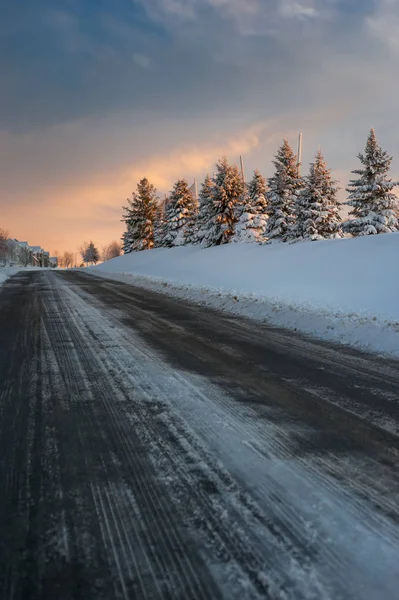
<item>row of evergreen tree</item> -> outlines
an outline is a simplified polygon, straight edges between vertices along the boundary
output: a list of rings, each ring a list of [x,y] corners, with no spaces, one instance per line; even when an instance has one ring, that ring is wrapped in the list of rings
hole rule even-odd
[[[177,180],[167,201],[160,202],[154,187],[145,177],[141,180],[124,210],[123,220],[127,228],[123,236],[123,249],[125,253],[157,247],[169,247],[187,244],[199,244],[205,247],[232,242],[246,242],[269,243],[277,241],[287,242],[342,237],[345,232],[357,236],[399,231],[398,204],[393,189],[399,183],[391,181],[389,174],[392,158],[379,146],[373,128],[369,135],[364,154],[357,155],[362,166],[351,172],[358,176],[349,183],[347,205],[351,206],[350,218],[343,223],[340,214],[340,205],[337,199],[338,188],[320,150],[311,164],[308,175],[300,176],[297,158],[288,142],[284,140],[273,161],[275,172],[267,181],[257,169],[251,181],[245,184],[237,166],[229,164],[225,157],[218,161],[214,177],[207,175],[202,184],[198,201],[185,179]]]

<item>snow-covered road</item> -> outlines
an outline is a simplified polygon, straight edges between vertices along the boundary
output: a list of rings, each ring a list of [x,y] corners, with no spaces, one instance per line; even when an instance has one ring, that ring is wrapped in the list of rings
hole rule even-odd
[[[22,272],[6,282],[0,293],[0,597],[5,600],[40,599],[246,599],[395,599],[399,585],[399,363],[378,359],[221,314],[156,293],[78,273]]]

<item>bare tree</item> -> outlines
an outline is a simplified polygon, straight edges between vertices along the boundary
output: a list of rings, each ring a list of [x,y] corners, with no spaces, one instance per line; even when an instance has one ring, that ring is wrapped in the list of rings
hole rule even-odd
[[[109,245],[106,245],[102,247],[100,254],[100,259],[104,262],[109,260]]]
[[[8,243],[9,235],[8,231],[4,229],[0,228],[0,260],[2,260],[5,267],[7,260],[7,258],[9,251]]]
[[[74,256],[72,252],[65,251],[62,258],[63,265],[65,268],[69,268],[73,266],[74,260]]]
[[[19,251],[19,261],[21,265],[25,267],[29,265],[32,261],[32,254],[31,249],[27,246],[21,246],[20,250]]]
[[[122,244],[116,241],[114,241],[109,244],[104,246],[102,249],[101,255],[101,259],[102,261],[106,261],[116,257],[120,256],[122,251]]]

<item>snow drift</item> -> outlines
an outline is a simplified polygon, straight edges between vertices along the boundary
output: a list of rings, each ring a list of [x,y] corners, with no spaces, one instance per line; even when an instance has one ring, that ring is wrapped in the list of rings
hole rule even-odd
[[[93,274],[117,279],[163,291],[257,319],[268,320],[271,324],[293,328],[319,337],[399,356],[399,233],[347,239],[261,246],[253,244],[232,244],[204,249],[192,246],[137,252],[116,258],[88,270]]]

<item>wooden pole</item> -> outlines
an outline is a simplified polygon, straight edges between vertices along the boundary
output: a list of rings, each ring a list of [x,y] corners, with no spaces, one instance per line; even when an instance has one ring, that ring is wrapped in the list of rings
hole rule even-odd
[[[302,159],[302,133],[299,133],[298,140],[298,147],[297,162],[297,166],[298,178],[300,175],[300,170]]]
[[[240,160],[241,170],[243,184],[245,185],[245,180],[244,163],[243,158],[244,157],[240,156]]]

